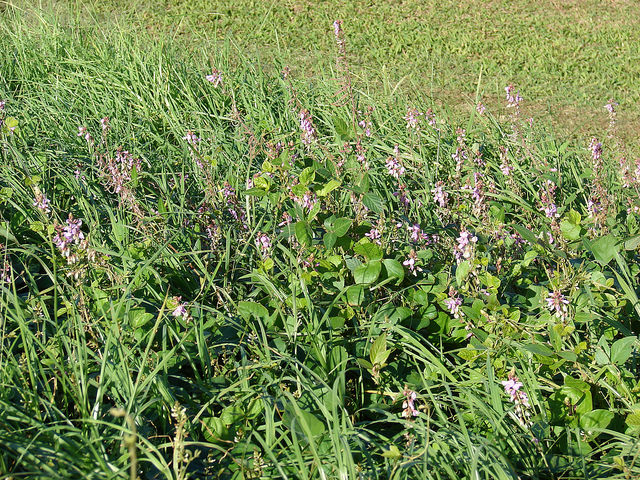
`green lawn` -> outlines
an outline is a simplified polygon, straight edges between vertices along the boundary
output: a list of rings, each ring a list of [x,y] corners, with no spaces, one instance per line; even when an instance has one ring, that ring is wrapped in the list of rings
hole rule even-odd
[[[503,105],[505,85],[515,83],[525,99],[524,113],[544,123],[551,123],[560,133],[585,138],[606,126],[607,118],[603,106],[611,97],[620,102],[619,126],[622,137],[633,142],[640,125],[637,114],[640,98],[637,82],[640,77],[640,5],[633,1],[566,0],[516,1],[450,0],[359,1],[350,2],[299,0],[153,1],[136,0],[130,1],[107,0],[101,1],[54,2],[71,5],[79,17],[96,19],[108,29],[114,15],[123,23],[131,23],[150,32],[163,41],[169,36],[192,48],[207,46],[213,50],[224,42],[231,42],[241,53],[270,66],[274,57],[289,65],[296,74],[313,78],[329,76],[334,66],[334,43],[331,31],[333,19],[342,19],[347,36],[349,58],[356,76],[357,87],[370,95],[387,97],[400,94],[415,99],[429,98],[458,118],[463,118],[475,102],[478,88],[484,102],[495,109]]]

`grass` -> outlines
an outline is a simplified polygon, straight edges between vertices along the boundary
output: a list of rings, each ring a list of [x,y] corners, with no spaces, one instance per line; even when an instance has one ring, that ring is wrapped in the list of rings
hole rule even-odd
[[[344,70],[307,75],[301,62],[286,79],[268,60],[258,60],[232,36],[222,48],[186,15],[176,40],[158,30],[174,11],[169,3],[160,10],[135,4],[113,23],[103,23],[111,3],[65,10],[5,8],[0,19],[0,47],[8,59],[0,65],[0,97],[5,100],[0,150],[0,477],[37,479],[192,478],[632,478],[639,475],[638,262],[640,181],[630,163],[628,186],[619,165],[622,141],[601,131],[603,157],[527,123],[516,107],[449,118],[429,98],[400,92],[391,80],[373,79],[386,86],[374,94],[352,89]],[[347,61],[355,60],[356,80],[376,63],[360,52],[363,33],[351,32],[345,16]],[[268,16],[256,2],[251,34],[258,38],[279,22],[280,7],[273,2]],[[420,130],[406,127],[407,107],[420,108]],[[314,131],[301,137],[300,114],[309,110]],[[204,79],[216,67],[224,82],[218,88]],[[509,379],[522,385],[511,396],[502,383]],[[281,46],[279,63],[295,57]],[[435,127],[428,124],[428,108],[436,110]],[[317,33],[318,46],[332,41]],[[328,12],[329,3],[309,13]]]
[[[173,41],[180,41],[187,47],[207,45],[213,52],[229,41],[241,54],[269,66],[274,57],[291,66],[294,72],[314,78],[330,78],[335,67],[331,25],[334,19],[342,19],[348,35],[351,65],[360,87],[376,98],[400,94],[416,101],[428,98],[449,111],[452,120],[464,119],[475,105],[478,88],[484,102],[495,110],[503,103],[505,86],[514,82],[527,100],[523,107],[526,115],[553,126],[560,136],[584,139],[607,127],[603,106],[611,97],[620,102],[619,128],[621,137],[633,143],[638,126],[636,115],[640,100],[635,84],[640,72],[636,59],[640,56],[640,15],[635,1],[563,1],[427,1],[408,0],[403,2],[263,1],[243,0],[207,2],[199,1],[127,2],[109,1],[57,2],[53,4],[70,6],[79,18],[111,23],[115,11],[121,24],[130,24],[161,39],[169,32]]]

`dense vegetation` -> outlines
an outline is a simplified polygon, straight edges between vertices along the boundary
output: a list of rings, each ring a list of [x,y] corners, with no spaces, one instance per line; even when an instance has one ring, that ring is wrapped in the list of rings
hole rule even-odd
[[[372,101],[355,87],[345,55],[349,24],[334,23],[335,80],[311,82],[279,66],[271,74],[229,50],[185,52],[145,36],[72,22],[64,26],[8,8],[2,13],[0,84],[2,130],[0,141],[0,475],[16,478],[353,478],[633,478],[640,475],[640,423],[638,259],[640,240],[640,168],[617,135],[616,102],[608,101],[609,129],[583,146],[559,141],[524,119],[519,89],[508,84],[503,106],[495,114],[479,102],[462,125],[451,125],[432,104]]]

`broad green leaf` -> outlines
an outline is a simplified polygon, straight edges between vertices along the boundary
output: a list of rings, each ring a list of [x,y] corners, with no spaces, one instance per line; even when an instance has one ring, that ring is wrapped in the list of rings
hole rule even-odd
[[[597,409],[585,413],[580,416],[579,424],[581,429],[588,432],[594,429],[606,429],[615,416],[614,413],[608,410],[601,409]]]
[[[358,242],[354,247],[354,252],[365,257],[366,259],[371,260],[378,260],[382,259],[383,253],[381,247],[367,239],[365,239]]]
[[[463,285],[463,283],[466,279],[472,267],[471,263],[467,260],[462,262],[457,266],[456,271],[456,282],[459,287]]]
[[[331,250],[335,244],[337,240],[337,235],[332,232],[328,232],[324,234],[323,239],[325,246],[328,250]]]
[[[377,365],[383,365],[386,361],[390,353],[387,349],[387,337],[386,333],[379,336],[373,343],[371,347],[369,357],[372,364]]]
[[[333,224],[332,231],[339,237],[344,236],[348,231],[352,224],[352,220],[347,218],[342,217],[335,220]]]
[[[326,196],[327,195],[332,191],[339,187],[340,187],[341,183],[340,181],[334,179],[330,179],[323,187],[316,191],[317,196],[322,197]]]
[[[312,167],[308,167],[303,170],[299,176],[299,181],[301,185],[305,185],[306,186],[310,184],[315,178],[315,171]]]
[[[382,454],[383,457],[392,459],[393,460],[397,460],[401,458],[402,456],[401,452],[399,450],[395,445],[390,445],[389,450],[385,450]]]
[[[383,262],[388,278],[396,278],[397,280],[396,284],[400,284],[404,279],[405,273],[403,265],[398,261],[394,259],[384,259]]]
[[[250,301],[239,301],[237,309],[238,309],[238,313],[246,319],[249,319],[252,315],[258,318],[266,319],[269,315],[268,310],[262,305],[256,302]]]
[[[553,356],[554,352],[548,347],[542,344],[529,344],[521,346],[528,351],[535,354],[547,357]]]
[[[610,352],[611,362],[618,365],[623,365],[628,359],[631,355],[635,343],[637,339],[635,336],[629,336],[616,341],[612,344]]]
[[[605,235],[607,236],[601,237],[594,241],[591,241],[587,239],[583,239],[583,243],[587,249],[593,253],[595,259],[603,265],[607,265],[615,256],[619,250],[618,239],[611,235]]]
[[[311,234],[312,234],[309,224],[305,221],[298,221],[295,226],[295,231],[296,237],[298,241],[301,245],[306,247],[310,246],[312,242],[312,238]]]
[[[375,213],[383,213],[383,202],[379,195],[373,192],[368,192],[363,195],[362,201],[365,206],[370,210]]]
[[[362,265],[355,269],[354,274],[354,279],[357,284],[363,284],[367,285],[372,283],[376,281],[381,273],[382,263],[378,260],[374,261],[371,261]]]
[[[355,285],[348,287],[346,291],[346,295],[347,303],[352,306],[358,306],[362,304],[365,297],[365,293],[364,289],[362,285]]]

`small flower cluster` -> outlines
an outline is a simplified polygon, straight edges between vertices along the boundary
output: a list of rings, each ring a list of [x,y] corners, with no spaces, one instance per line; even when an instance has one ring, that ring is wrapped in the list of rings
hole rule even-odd
[[[438,181],[432,190],[434,202],[435,202],[442,208],[446,208],[449,196],[448,193],[443,190],[444,185],[444,181]]]
[[[417,276],[417,272],[421,272],[424,270],[418,266],[416,266],[416,261],[419,259],[414,249],[411,249],[408,257],[403,263],[404,266],[408,267],[409,271],[412,275]]]
[[[406,386],[405,387],[402,393],[405,399],[403,402],[402,407],[403,408],[402,417],[408,419],[419,416],[419,412],[416,407],[415,402],[417,398],[417,393]]]
[[[302,131],[302,143],[308,146],[315,140],[316,136],[316,132],[312,122],[312,118],[310,113],[306,109],[302,109],[299,113],[300,127]]]
[[[559,216],[555,202],[555,194],[557,186],[554,182],[550,180],[546,180],[544,184],[544,188],[541,193],[542,210],[547,218],[554,219],[558,218]]]
[[[451,287],[449,291],[449,298],[445,299],[445,304],[449,310],[449,313],[452,314],[455,319],[458,319],[464,316],[463,312],[459,310],[462,303],[462,298],[459,296],[457,291]]]
[[[0,284],[6,283],[10,283],[11,281],[11,274],[12,270],[11,265],[8,261],[4,261],[2,267],[0,267]]]
[[[382,245],[382,240],[381,242],[382,234],[380,229],[375,227],[372,227],[368,233],[365,233],[365,236],[369,238],[372,242],[378,244],[378,245]]]
[[[225,181],[223,187],[220,191],[227,206],[227,210],[231,216],[234,220],[241,223],[243,228],[247,229],[248,227],[245,222],[246,216],[244,210],[241,205],[237,197],[235,189],[231,186],[229,182]]]
[[[454,254],[459,263],[463,260],[467,260],[473,256],[474,245],[478,240],[476,236],[467,231],[468,230],[462,229],[459,236],[456,240],[457,242],[456,248],[455,246]]]
[[[407,113],[404,118],[406,122],[408,129],[412,129],[416,131],[420,131],[420,117],[424,115],[416,107],[411,107],[407,109]]]
[[[81,229],[83,223],[81,219],[74,219],[73,215],[70,214],[64,226],[58,225],[55,228],[56,234],[53,239],[53,243],[55,244],[62,256],[66,258],[68,264],[73,264],[79,261],[78,252],[87,252],[88,259],[92,260],[94,256],[93,252],[88,250],[88,242]]]
[[[93,146],[94,142],[92,137],[85,126],[81,126],[78,128],[78,132],[77,136],[80,137],[84,137],[88,145]]]
[[[216,88],[223,85],[223,79],[222,75],[220,71],[214,68],[213,68],[212,72],[210,75],[206,75],[205,78],[208,82],[212,83],[215,88]]]
[[[515,412],[519,422],[522,426],[526,426],[530,424],[530,420],[529,419],[531,415],[529,411],[530,405],[528,395],[522,390],[523,384],[518,381],[518,377],[511,371],[508,376],[508,380],[501,382],[504,388],[506,394],[508,394],[511,402],[515,404]]]
[[[171,303],[172,313],[171,315],[174,317],[179,317],[186,321],[192,320],[187,308],[187,304],[181,301],[183,297],[177,296],[172,299]]]
[[[500,157],[501,161],[500,170],[504,176],[510,176],[513,169],[509,162],[508,157],[508,148],[500,145]]]
[[[568,308],[569,301],[559,290],[555,289],[549,293],[546,299],[548,309],[563,321],[567,318],[569,313]]]
[[[386,162],[386,166],[388,174],[397,179],[401,176],[405,174],[406,169],[402,165],[400,161],[399,154],[399,148],[397,144],[394,148],[394,155],[387,158]]]
[[[264,256],[268,255],[269,252],[272,246],[271,238],[266,234],[258,231],[255,241],[256,245]]]
[[[42,191],[36,191],[35,199],[34,200],[33,205],[44,214],[49,214],[51,211],[50,205],[50,201]]]
[[[511,108],[512,107],[519,107],[520,102],[524,99],[520,96],[519,92],[515,92],[515,88],[513,84],[511,84],[505,87],[507,107]]]

